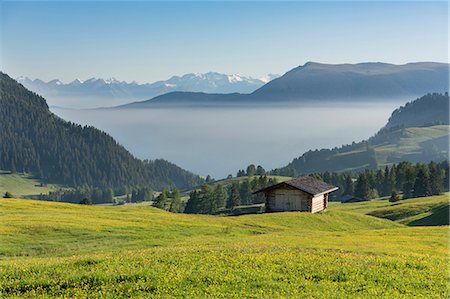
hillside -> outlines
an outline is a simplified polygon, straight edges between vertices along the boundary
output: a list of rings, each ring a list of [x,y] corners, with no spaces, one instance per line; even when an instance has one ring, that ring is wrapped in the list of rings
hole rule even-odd
[[[449,124],[449,98],[448,93],[444,94],[439,94],[435,93],[433,94],[428,94],[412,102],[408,102],[405,106],[400,107],[393,112],[386,125],[383,129],[389,130],[390,129],[402,127],[413,127],[436,124]]]
[[[325,212],[316,214],[300,213],[278,213],[229,217],[174,214],[144,206],[90,206],[12,199],[1,199],[0,204],[0,293],[1,297],[160,297],[169,298],[192,297],[251,297],[256,295],[260,298],[287,297],[348,297],[356,295],[393,298],[417,296],[443,298],[448,297],[447,279],[448,227],[409,227],[387,220],[331,208]]]
[[[448,158],[449,150],[449,130],[448,111],[449,99],[448,94],[428,94],[394,111],[386,126],[373,136],[367,140],[331,149],[311,150],[296,158],[286,166],[274,172],[281,174],[288,173],[289,169],[293,169],[298,173],[308,173],[330,171],[360,170],[366,168],[374,168],[404,161],[418,162],[441,161]],[[423,114],[417,111],[424,111]],[[415,116],[420,113],[420,117]]]
[[[202,182],[200,178],[170,163],[161,160],[144,162],[135,158],[109,135],[93,127],[83,126],[64,121],[49,111],[45,99],[29,91],[5,74],[1,73],[0,78],[0,125],[0,140],[5,141],[0,144],[0,169],[34,174],[46,183],[54,183],[71,186],[90,186],[114,189],[129,186],[149,185],[157,189],[170,185],[185,188],[196,185]]]
[[[129,104],[120,107],[135,108],[156,107],[168,105],[184,106],[247,105],[273,105],[324,101],[322,102],[345,101],[390,101],[394,99],[405,99],[419,96],[431,92],[447,92],[449,79],[449,65],[442,63],[422,62],[399,65],[380,63],[340,64],[325,64],[309,62],[301,66],[297,67],[289,71],[282,76],[272,80],[250,94],[231,93],[227,94],[215,94],[188,92],[172,92],[147,100]]]

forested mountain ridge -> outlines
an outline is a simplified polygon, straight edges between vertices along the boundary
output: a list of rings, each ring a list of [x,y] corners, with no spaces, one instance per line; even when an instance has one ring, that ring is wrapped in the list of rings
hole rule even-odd
[[[442,94],[434,93],[432,94],[428,94],[412,102],[405,103],[406,105],[394,110],[384,129],[388,129],[404,127],[418,127],[435,124],[449,124],[449,98],[448,93]]]
[[[70,186],[89,186],[103,188],[122,188],[126,186],[149,186],[156,189],[160,189],[165,186],[175,186],[179,188],[187,188],[203,182],[201,178],[166,161],[160,160],[144,162],[134,157],[122,146],[106,133],[90,126],[83,126],[64,121],[50,111],[44,98],[28,90],[4,73],[0,73],[0,140],[2,140],[0,147],[0,169],[33,173],[46,182],[57,183]]]
[[[311,150],[296,158],[285,167],[273,170],[274,174],[290,175],[329,171],[346,171],[359,170],[367,168],[373,169],[382,166],[403,161],[418,162],[440,161],[448,159],[449,149],[449,121],[448,116],[449,98],[448,94],[434,94],[426,95],[394,111],[386,126],[371,138],[360,142],[329,149]]]

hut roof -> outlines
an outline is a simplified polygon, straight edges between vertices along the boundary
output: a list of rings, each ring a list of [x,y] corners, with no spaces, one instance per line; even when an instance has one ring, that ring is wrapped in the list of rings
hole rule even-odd
[[[286,185],[305,192],[312,195],[315,195],[323,193],[330,192],[337,190],[338,188],[334,186],[309,176],[303,176],[297,178],[280,183],[254,192],[255,193],[263,192],[278,188]]]

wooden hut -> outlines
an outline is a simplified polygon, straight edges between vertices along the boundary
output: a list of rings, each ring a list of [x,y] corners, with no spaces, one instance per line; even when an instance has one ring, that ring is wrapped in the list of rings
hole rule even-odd
[[[255,193],[263,192],[266,200],[266,211],[270,212],[293,211],[301,211],[315,213],[323,210],[328,207],[328,194],[338,189],[338,188],[309,176],[305,176],[293,179],[259,190]]]

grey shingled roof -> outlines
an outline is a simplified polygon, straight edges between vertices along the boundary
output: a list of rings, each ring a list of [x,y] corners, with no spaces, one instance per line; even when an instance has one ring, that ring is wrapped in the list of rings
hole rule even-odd
[[[330,192],[339,189],[334,186],[309,176],[303,176],[297,178],[280,183],[260,190],[254,193],[257,193],[272,189],[276,189],[278,186],[287,185],[303,191],[312,195],[314,195],[326,192]]]

